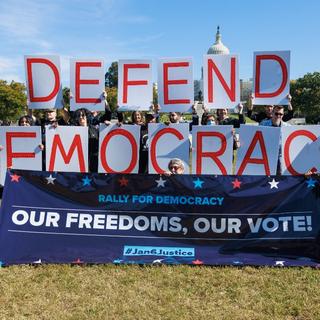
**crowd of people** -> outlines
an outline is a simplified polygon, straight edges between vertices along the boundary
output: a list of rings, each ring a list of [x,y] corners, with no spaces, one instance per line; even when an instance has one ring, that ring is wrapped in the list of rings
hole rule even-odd
[[[140,138],[139,173],[148,173],[148,123],[160,123],[160,105],[152,105],[149,112],[134,111],[131,115],[131,119],[126,121],[122,112],[117,112],[113,114],[108,106],[106,93],[103,93],[105,101],[105,112],[90,111],[83,108],[73,112],[68,111],[65,107],[58,118],[56,109],[46,109],[43,118],[38,119],[30,115],[23,115],[18,121],[18,126],[41,126],[42,130],[42,143],[40,147],[43,151],[43,171],[45,168],[45,150],[44,146],[45,142],[45,126],[79,126],[88,127],[89,141],[88,140],[89,152],[89,168],[90,172],[98,172],[99,125],[103,123],[110,126],[113,116],[117,125],[130,124],[140,126],[141,133]],[[242,104],[238,104],[238,117],[230,117],[227,109],[217,109],[215,113],[203,108],[201,119],[198,115],[194,106],[192,109],[192,120],[188,121],[184,120],[181,113],[177,112],[169,112],[169,121],[164,124],[188,122],[190,131],[193,125],[232,125],[235,129],[246,123]],[[288,112],[284,114],[284,107],[279,105],[277,106],[265,106],[265,110],[258,113],[253,113],[253,95],[250,99],[247,112],[248,117],[258,122],[263,126],[268,126],[279,127],[289,125],[285,122],[293,117],[293,109],[291,103],[291,96],[288,94]],[[239,136],[234,129],[234,149],[240,148]],[[169,162],[168,173],[174,174],[184,172],[184,166],[182,170],[171,170]],[[0,152],[4,147],[0,146]]]

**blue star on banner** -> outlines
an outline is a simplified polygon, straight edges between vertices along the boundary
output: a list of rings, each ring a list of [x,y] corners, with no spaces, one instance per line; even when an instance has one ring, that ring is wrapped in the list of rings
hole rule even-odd
[[[112,262],[115,264],[120,264],[122,261],[123,260],[117,259],[116,259]]]
[[[83,186],[90,186],[91,184],[92,179],[90,179],[87,175],[86,177],[82,179],[83,183]]]
[[[315,186],[316,180],[314,180],[311,178],[309,179],[307,179],[306,182],[308,188],[314,188]]]
[[[202,184],[205,182],[199,179],[198,177],[197,180],[193,180],[195,190],[197,188],[202,188]]]

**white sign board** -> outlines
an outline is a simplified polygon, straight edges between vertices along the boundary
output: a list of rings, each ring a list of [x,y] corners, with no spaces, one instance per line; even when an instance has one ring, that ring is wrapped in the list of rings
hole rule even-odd
[[[161,107],[161,112],[191,112],[194,98],[193,68],[192,59],[190,58],[176,58],[164,59],[165,58],[159,60],[158,65],[158,101]]]
[[[239,130],[240,146],[237,153],[236,170],[236,175],[276,175],[280,143],[280,128],[256,126],[251,126],[241,125]]]
[[[145,111],[149,110],[153,100],[152,66],[152,60],[119,60],[118,67],[118,99],[119,111],[124,111],[145,110]]]
[[[149,142],[149,173],[163,173],[168,170],[169,161],[174,158],[180,158],[184,163],[185,169],[183,174],[189,174],[189,151],[190,147],[189,136],[189,123],[181,123],[177,124],[171,124],[167,126],[163,124],[148,124]]]
[[[41,127],[22,127],[4,126],[0,128],[0,178],[0,184],[4,186],[5,176],[7,168],[30,170],[42,170],[42,152],[40,148],[41,140]]]
[[[99,164],[98,173],[138,173],[139,165],[140,132],[140,125],[124,125],[119,128],[116,124],[107,126],[105,124],[100,125],[99,140]]]
[[[274,51],[270,52],[254,52],[253,81],[253,93],[254,97],[253,104],[258,105],[288,105],[287,95],[289,94],[290,84],[290,51]]]
[[[92,111],[104,111],[105,107],[104,97],[102,95],[105,88],[105,82],[104,61],[99,59],[71,59],[70,64],[70,91],[72,95],[70,97],[70,108],[72,112],[80,108],[85,108]]]
[[[240,102],[240,86],[238,70],[238,59],[237,55],[204,55],[203,74],[204,104],[208,109],[235,108]]]
[[[52,55],[48,56],[33,56],[29,55],[24,57],[25,65],[26,78],[28,102],[29,109],[63,108],[62,100],[63,98],[60,71],[60,57]]]
[[[281,127],[282,143],[282,175],[298,175],[307,173],[310,170],[320,172],[320,125],[298,126]]]
[[[233,144],[233,126],[193,126],[192,131],[192,174],[217,174],[222,175],[232,174]]]
[[[81,172],[88,172],[88,127],[77,127],[79,126],[68,127],[59,126],[55,128],[52,126],[46,126],[46,170],[49,171]]]

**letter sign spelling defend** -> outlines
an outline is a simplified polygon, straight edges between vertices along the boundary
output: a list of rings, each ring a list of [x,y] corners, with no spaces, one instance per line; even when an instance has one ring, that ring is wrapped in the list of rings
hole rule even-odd
[[[70,88],[72,95],[70,101],[71,112],[83,107],[92,111],[104,111],[105,107],[105,103],[102,94],[105,89],[105,83],[104,64],[103,60],[97,59],[72,59],[70,63]]]
[[[119,111],[149,110],[153,100],[152,68],[152,60],[119,60],[118,67],[118,99]]]
[[[206,107],[210,109],[227,108],[234,108],[240,103],[240,85],[238,71],[238,57],[235,55],[205,55],[203,68],[204,74],[204,103]]]
[[[160,59],[158,63],[158,91],[159,103],[161,107],[161,112],[190,112],[193,103],[194,97],[193,70],[192,58],[173,58],[171,59]]]
[[[288,105],[287,95],[289,94],[290,84],[290,51],[277,51],[273,52],[254,52],[253,81],[253,91],[254,99],[253,103],[257,105],[275,104],[278,105]]]
[[[62,91],[60,71],[60,60],[59,56],[25,56],[25,66],[28,101],[28,105],[29,109],[61,108],[63,107],[62,102]]]

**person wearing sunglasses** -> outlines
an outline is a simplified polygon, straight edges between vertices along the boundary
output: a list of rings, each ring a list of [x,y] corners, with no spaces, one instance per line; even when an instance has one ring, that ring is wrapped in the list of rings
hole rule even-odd
[[[266,119],[260,122],[259,126],[279,127],[290,126],[290,124],[284,121],[283,122],[284,111],[284,107],[280,105],[273,107],[272,115],[271,119]],[[282,152],[281,147],[281,142],[279,145],[278,161],[277,166],[277,175],[281,175],[282,172],[281,163]],[[281,134],[280,136],[280,142],[281,140]]]
[[[247,116],[251,119],[259,123],[264,120],[270,119],[272,118],[272,114],[273,108],[276,106],[272,105],[267,105],[264,107],[264,111],[260,111],[259,113],[253,113],[253,101],[254,97],[252,94],[249,98],[248,110],[247,111]],[[294,114],[293,107],[291,103],[292,98],[290,94],[288,94],[286,98],[288,101],[288,109],[286,113],[284,115],[282,120],[286,122],[292,119]]]
[[[284,107],[279,105],[274,107],[272,113],[272,117],[269,119],[262,120],[259,125],[264,126],[280,127],[285,126],[289,126],[291,125],[284,121],[283,122],[284,112]]]
[[[180,175],[184,173],[185,169],[185,168],[184,164],[182,160],[178,158],[174,158],[170,160],[168,164],[168,170],[170,171],[166,171],[164,174],[167,176],[174,175]]]

